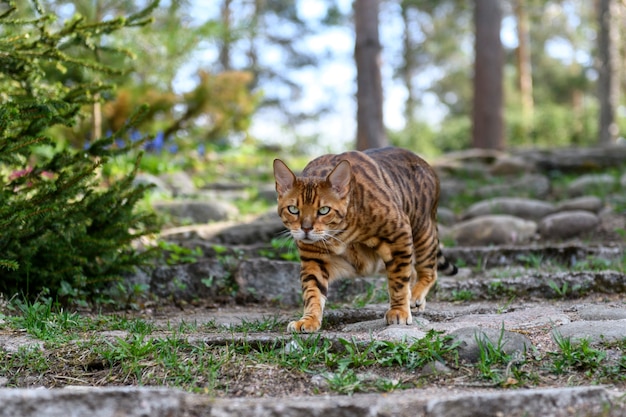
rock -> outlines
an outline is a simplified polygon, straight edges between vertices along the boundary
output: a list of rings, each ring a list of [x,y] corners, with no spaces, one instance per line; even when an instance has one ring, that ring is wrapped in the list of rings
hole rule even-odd
[[[527,351],[532,350],[532,343],[527,337],[521,334],[500,329],[500,330],[490,328],[472,327],[468,327],[454,330],[448,335],[453,337],[453,343],[459,343],[458,352],[459,358],[474,364],[480,360],[481,353],[481,349],[485,349],[486,344],[491,344],[496,350],[513,357],[523,358]]]
[[[575,197],[584,195],[593,192],[604,191],[608,192],[615,186],[616,180],[611,174],[588,174],[579,177],[568,185],[567,190],[568,195]]]
[[[171,196],[172,193],[167,184],[162,180],[158,177],[147,173],[137,173],[133,181],[133,185],[151,185],[154,187],[150,190],[154,193],[165,196]]]
[[[578,309],[578,314],[582,320],[598,321],[599,320],[619,320],[626,319],[626,308],[616,305],[588,305],[590,306],[585,306]]]
[[[625,173],[621,176],[620,181],[620,185],[622,188],[626,188],[626,173]]]
[[[542,198],[547,196],[550,191],[550,181],[546,176],[539,174],[527,174],[518,178],[509,180],[502,183],[487,185],[481,187],[477,189],[475,194],[482,198],[486,198],[502,196],[510,196],[513,190],[516,195],[527,197]]]
[[[585,211],[577,210],[579,211],[567,211],[549,215],[542,219],[539,224],[539,233],[543,238],[556,239],[567,239],[590,231],[597,227],[600,222],[599,218],[595,214]]]
[[[604,206],[603,202],[600,198],[593,196],[584,196],[580,197],[562,201],[556,205],[556,211],[569,211],[580,210],[587,211],[595,213],[599,213]]]
[[[161,180],[166,183],[168,187],[172,192],[176,196],[191,196],[195,194],[197,190],[195,186],[191,177],[186,173],[182,171],[177,171],[175,172],[162,174],[160,177]]]
[[[214,241],[225,244],[247,244],[270,243],[273,239],[278,237],[286,230],[284,225],[276,213],[274,212],[267,216],[262,216],[248,223],[238,224],[228,228],[223,229],[214,236]]]
[[[514,216],[524,219],[536,221],[555,211],[554,205],[550,203],[532,199],[508,197],[500,197],[475,203],[466,210],[462,217],[464,219],[468,219],[493,214],[502,214]]]
[[[527,389],[476,394],[471,393],[430,400],[425,408],[425,417],[445,417],[449,416],[462,417],[472,417],[476,416],[493,417],[505,416],[510,417],[535,416],[548,417],[600,416],[610,412],[610,416],[617,416],[622,406],[613,405],[611,396],[603,387],[578,387],[574,388],[559,388]],[[617,411],[611,414],[611,409]]]
[[[214,200],[212,201],[202,201],[190,200],[182,201],[173,201],[157,202],[153,203],[153,207],[157,212],[171,217],[173,223],[178,224],[189,222],[196,224],[200,224],[218,221],[223,221],[235,217],[239,214],[239,210],[233,205],[227,202]]]
[[[277,199],[277,195],[274,184],[262,184],[258,186],[258,192],[257,197],[265,201],[276,203]]]
[[[552,307],[547,306],[545,307],[537,307],[525,309],[515,309],[514,311],[497,314],[472,314],[462,315],[450,321],[453,323],[462,323],[466,325],[480,326],[482,328],[490,328],[495,330],[499,330],[503,327],[509,330],[524,330],[552,325],[557,325],[570,323],[569,317],[561,311]]]
[[[185,407],[187,394],[181,391],[169,389],[128,387],[95,388],[91,387],[73,387],[60,389],[8,389],[0,390],[0,417],[52,417],[65,416],[69,417],[78,416],[103,417],[121,416],[130,417],[168,417],[181,415]]]
[[[453,211],[447,208],[443,207],[439,207],[438,209],[437,216],[438,222],[442,224],[447,226],[455,223],[456,221],[456,216]]]
[[[453,373],[452,369],[447,366],[443,363],[438,361],[432,361],[423,366],[419,372],[419,376],[423,377],[435,375],[445,375]]]
[[[602,343],[611,343],[621,341],[626,339],[626,319],[620,320],[583,321],[573,322],[553,329],[552,334],[553,339],[561,338],[568,339],[573,342],[577,343],[586,338],[590,342],[595,344]]]
[[[375,339],[389,341],[409,342],[421,339],[425,337],[426,333],[415,326],[411,325],[391,325],[386,327],[380,331],[375,335]]]
[[[474,246],[496,244],[505,244],[522,243],[530,241],[533,237],[537,229],[537,224],[533,221],[521,219],[517,217],[506,215],[490,215],[477,217],[467,221],[458,223],[453,226],[450,231],[453,238],[461,245]]]
[[[238,297],[245,300],[249,300],[259,302],[277,302],[281,304],[293,306],[298,306],[302,305],[300,275],[300,264],[292,262],[274,260],[270,260],[265,258],[254,258],[249,260],[245,260],[240,263],[235,273],[235,281],[239,288]]]
[[[224,262],[218,259],[204,259],[201,261],[187,264],[171,266],[164,266],[156,268],[153,272],[150,286],[151,290],[155,295],[167,298],[173,296],[175,299],[188,301],[196,299],[215,299],[225,288],[232,287],[234,283],[227,281],[230,273]]]
[[[490,169],[490,173],[493,175],[519,175],[531,172],[535,170],[534,166],[524,159],[520,157],[508,155],[503,155],[498,157]]]
[[[588,148],[579,147],[575,148],[531,149],[516,152],[516,155],[520,156],[529,162],[535,165],[541,170],[545,172],[552,171],[557,171],[570,173],[572,172],[577,173],[595,171],[612,167],[621,167],[626,159],[626,147],[622,146],[612,146],[610,147]]]

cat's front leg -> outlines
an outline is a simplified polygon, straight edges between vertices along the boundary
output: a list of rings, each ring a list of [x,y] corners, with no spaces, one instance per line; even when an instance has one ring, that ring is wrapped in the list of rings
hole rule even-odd
[[[304,332],[309,333],[318,331],[320,329],[328,288],[328,276],[327,269],[323,260],[315,259],[310,259],[301,257],[301,273],[300,273],[304,306],[304,313],[300,320],[289,322],[287,331]]]
[[[410,308],[410,281],[413,274],[414,274],[412,264],[413,258],[412,239],[409,232],[400,233],[394,240],[392,244],[384,244],[380,246],[379,252],[385,264],[388,280],[388,289],[390,301],[390,307],[385,316],[386,323],[389,325],[396,324],[404,324],[408,325],[412,323],[412,316]]]

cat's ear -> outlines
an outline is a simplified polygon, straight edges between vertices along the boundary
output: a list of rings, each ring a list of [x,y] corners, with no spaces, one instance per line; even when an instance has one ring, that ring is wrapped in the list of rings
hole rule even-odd
[[[283,195],[284,194],[293,188],[296,178],[296,177],[293,173],[287,166],[284,162],[279,159],[275,159],[273,164],[274,170],[274,175],[276,183],[276,190],[279,195]]]
[[[333,191],[337,193],[340,197],[344,197],[348,193],[351,179],[352,175],[351,166],[347,160],[344,160],[339,163],[327,177],[326,181],[329,183]]]

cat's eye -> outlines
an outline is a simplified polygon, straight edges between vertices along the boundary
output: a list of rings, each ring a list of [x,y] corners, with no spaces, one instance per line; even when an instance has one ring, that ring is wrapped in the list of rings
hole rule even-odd
[[[291,205],[287,207],[288,212],[295,215],[299,213],[299,209],[295,206]]]
[[[325,215],[329,213],[331,209],[327,206],[324,206],[318,209],[318,214],[323,215]]]

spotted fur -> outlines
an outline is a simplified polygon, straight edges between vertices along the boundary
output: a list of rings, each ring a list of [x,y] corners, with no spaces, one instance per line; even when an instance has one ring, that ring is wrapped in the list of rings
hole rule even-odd
[[[301,280],[304,304],[304,313],[301,319],[288,324],[288,331],[315,332],[320,328],[329,282],[337,278],[360,276],[387,271],[390,306],[385,316],[387,324],[412,324],[411,306],[424,311],[426,295],[437,279],[437,270],[452,275],[458,270],[441,253],[438,237],[436,217],[439,194],[439,181],[435,172],[424,160],[409,151],[397,148],[381,148],[363,152],[353,151],[335,155],[325,155],[315,159],[306,166],[301,175],[297,176],[279,159],[274,160],[274,172],[278,197],[278,213],[296,242],[301,258]]]

